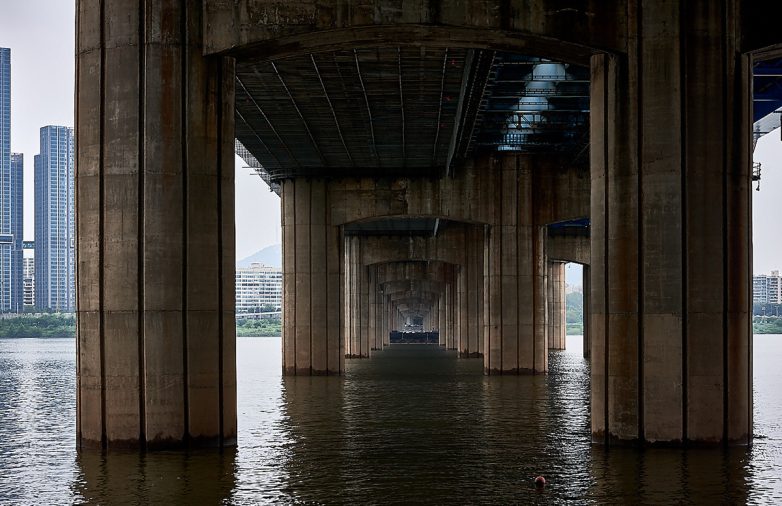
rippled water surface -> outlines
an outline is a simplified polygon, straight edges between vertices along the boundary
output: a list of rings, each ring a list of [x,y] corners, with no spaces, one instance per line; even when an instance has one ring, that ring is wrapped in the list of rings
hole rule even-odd
[[[390,348],[370,360],[349,360],[344,378],[281,378],[279,338],[238,338],[238,372],[239,442],[237,450],[225,452],[112,453],[108,455],[75,451],[75,346],[73,340],[0,339],[0,503],[51,504],[90,502],[105,504],[326,503],[586,503],[782,503],[782,336],[755,336],[755,443],[751,448],[675,450],[606,449],[589,443],[589,365],[580,356],[580,338],[569,338],[567,351],[551,353],[551,373],[547,376],[483,377],[481,360],[461,360],[435,347],[410,345]],[[550,484],[542,493],[533,488],[532,477],[545,474]]]

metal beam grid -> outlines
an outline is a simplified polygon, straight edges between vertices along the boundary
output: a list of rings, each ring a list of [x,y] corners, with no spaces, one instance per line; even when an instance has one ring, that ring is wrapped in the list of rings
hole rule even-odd
[[[435,175],[445,163],[456,114],[466,50],[416,47],[360,49],[305,55],[275,61],[241,62],[237,65],[236,136],[255,157],[272,181],[294,176],[332,177],[365,175],[372,176],[403,175]]]
[[[753,69],[753,103],[754,109],[753,113],[754,121],[758,121],[782,107],[782,58],[778,59],[759,61],[754,64]]]
[[[588,146],[589,112],[589,69],[532,57],[497,52],[482,101],[475,130],[467,156],[474,150],[494,149],[500,151],[531,152],[571,152],[577,157],[584,154]]]

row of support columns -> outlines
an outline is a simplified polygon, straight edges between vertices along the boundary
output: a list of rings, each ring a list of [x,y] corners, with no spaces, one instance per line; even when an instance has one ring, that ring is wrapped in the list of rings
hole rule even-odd
[[[624,52],[620,54],[596,53],[591,60],[590,147],[591,208],[578,216],[590,216],[589,330],[592,432],[596,441],[696,442],[748,442],[752,432],[751,324],[750,57],[741,53],[741,2],[697,0],[686,2],[628,2]],[[231,445],[236,439],[234,280],[234,60],[222,56],[204,57],[202,2],[77,2],[76,114],[77,326],[77,429],[79,446]],[[436,182],[401,184],[371,198],[387,213],[443,216],[459,208],[466,214],[447,218],[484,225],[483,250],[483,278],[471,244],[462,244],[450,280],[436,298],[422,295],[413,310],[436,306],[445,346],[470,357],[482,349],[486,373],[546,373],[550,326],[546,323],[547,265],[537,183],[542,176],[534,158],[499,154],[481,166],[480,177],[450,178],[422,197]],[[284,299],[283,366],[286,375],[341,374],[345,356],[366,356],[386,339],[377,335],[380,303],[390,328],[402,328],[413,304],[378,295],[359,239],[345,238],[337,215],[348,212],[332,199],[330,182],[296,177],[282,182]]]

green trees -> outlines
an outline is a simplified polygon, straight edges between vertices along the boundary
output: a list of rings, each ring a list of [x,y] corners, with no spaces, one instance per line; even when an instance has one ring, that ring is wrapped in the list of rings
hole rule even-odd
[[[571,292],[566,295],[566,312],[567,334],[572,335],[578,335],[583,334],[583,296],[581,292]]]
[[[65,314],[51,313],[47,314],[24,315],[12,318],[0,319],[0,338],[71,338],[75,337],[76,331],[76,319],[74,314]]]

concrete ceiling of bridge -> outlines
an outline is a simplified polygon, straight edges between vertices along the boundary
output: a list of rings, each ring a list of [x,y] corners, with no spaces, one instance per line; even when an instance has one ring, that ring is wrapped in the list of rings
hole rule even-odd
[[[387,235],[420,236],[437,236],[438,233],[456,222],[437,218],[405,217],[395,217],[393,218],[384,218],[367,221],[350,223],[344,226],[344,231],[346,236],[363,235]]]
[[[236,71],[236,132],[239,154],[270,183],[294,176],[331,177],[360,176],[427,177],[437,176],[479,151],[492,150],[522,152],[568,152],[584,158],[588,143],[589,70],[583,67],[483,49],[407,47],[360,48],[299,56],[271,61],[239,60]]]

